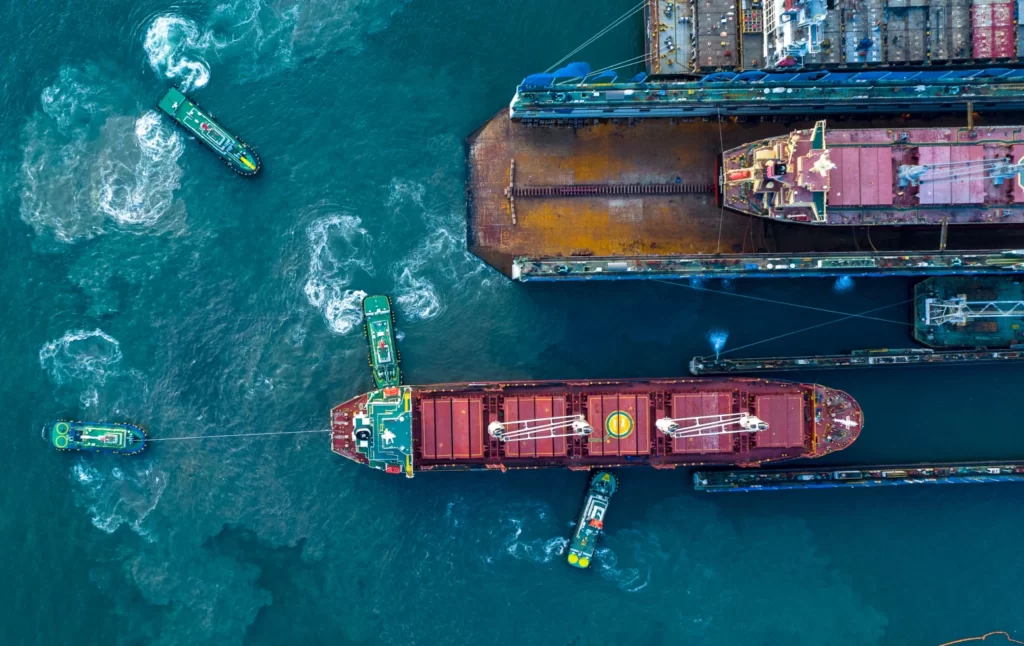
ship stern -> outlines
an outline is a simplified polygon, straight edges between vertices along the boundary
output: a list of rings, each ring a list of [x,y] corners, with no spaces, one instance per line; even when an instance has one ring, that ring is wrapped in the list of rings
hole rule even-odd
[[[332,422],[331,445],[332,451],[355,462],[392,474],[403,474],[407,477],[413,477],[413,434],[412,389],[408,387],[385,387],[354,398],[332,409]]]
[[[356,416],[366,410],[367,394],[362,394],[347,401],[333,408],[331,412],[331,451],[355,462],[368,465],[368,460],[366,456],[358,451],[355,436]]]

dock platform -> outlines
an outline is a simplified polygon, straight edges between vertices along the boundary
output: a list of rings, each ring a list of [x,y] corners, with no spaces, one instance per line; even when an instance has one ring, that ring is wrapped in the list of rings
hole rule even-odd
[[[851,488],[924,484],[972,484],[1002,482],[1024,482],[1024,461],[992,462],[932,463],[904,465],[878,465],[868,466],[700,471],[693,472],[694,488],[699,491],[716,492],[740,492],[799,489]]]
[[[977,364],[982,363],[1011,363],[1024,361],[1024,350],[1017,349],[935,350],[924,348],[860,350],[844,354],[726,359],[710,357],[694,357],[689,364],[690,373],[696,375],[753,374],[767,372],[852,369],[880,367]]]
[[[503,273],[518,280],[544,280],[745,275],[919,275],[961,273],[1000,273],[1024,271],[1024,250],[1024,229],[994,225],[949,227],[944,251],[939,251],[942,235],[938,227],[853,227],[817,228],[745,216],[719,207],[716,202],[717,164],[721,151],[747,142],[814,125],[811,121],[642,119],[632,120],[567,120],[540,124],[512,119],[503,110],[470,136],[467,143],[467,238],[470,251]],[[895,127],[907,121],[893,118],[844,121],[845,127]],[[962,125],[962,115],[929,118],[930,125]]]

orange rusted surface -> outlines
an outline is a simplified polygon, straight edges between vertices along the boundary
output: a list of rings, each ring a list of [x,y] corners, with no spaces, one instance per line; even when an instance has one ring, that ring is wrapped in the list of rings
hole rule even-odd
[[[471,245],[492,248],[515,255],[556,256],[574,254],[611,256],[615,255],[697,253],[717,250],[720,218],[713,194],[530,198],[515,199],[516,223],[512,225],[512,207],[506,193],[513,158],[515,186],[603,184],[668,184],[676,182],[714,185],[719,142],[699,134],[710,126],[706,123],[672,123],[667,120],[651,120],[632,126],[607,123],[575,129],[568,127],[532,127],[513,122],[504,114],[494,117],[474,138],[470,147],[471,233]],[[721,219],[722,248],[727,251],[743,246],[744,237],[749,237],[752,219],[727,212]]]

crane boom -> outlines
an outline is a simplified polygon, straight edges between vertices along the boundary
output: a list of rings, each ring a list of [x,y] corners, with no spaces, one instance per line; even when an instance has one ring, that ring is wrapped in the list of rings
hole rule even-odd
[[[488,427],[489,436],[505,443],[564,437],[584,437],[593,434],[593,429],[583,414],[510,421],[494,421]],[[759,418],[748,413],[729,413],[714,415],[674,418],[664,418],[656,420],[656,427],[666,434],[674,438],[701,437],[749,432],[754,433],[768,430],[768,424]]]
[[[566,416],[510,421],[505,422],[495,421],[488,426],[488,433],[493,437],[505,443],[549,438],[586,436],[592,433],[593,429],[582,414]]]
[[[733,434],[747,432],[761,432],[768,429],[768,424],[757,417],[748,413],[728,413],[724,414],[676,418],[661,418],[656,421],[657,428],[667,435],[673,438],[683,438]]]
[[[1017,300],[999,301],[990,300],[968,301],[966,294],[958,294],[957,296],[947,299],[929,298],[925,299],[925,325],[939,326],[944,324],[965,325],[971,320],[993,318],[1024,317],[1024,301]]]

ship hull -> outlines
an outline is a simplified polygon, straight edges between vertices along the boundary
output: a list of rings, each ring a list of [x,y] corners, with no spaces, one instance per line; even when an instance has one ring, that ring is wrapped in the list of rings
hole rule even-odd
[[[342,404],[332,411],[332,450],[350,459],[386,471],[411,476],[414,472],[438,470],[566,468],[584,470],[602,467],[643,466],[658,468],[698,465],[754,466],[771,461],[816,457],[848,447],[857,437],[863,422],[862,410],[848,394],[822,386],[756,379],[682,379],[611,381],[486,382],[407,387],[367,393]],[[768,430],[760,433],[733,433],[675,439],[657,428],[658,419],[749,413],[767,422]],[[580,415],[594,430],[587,436],[567,436],[505,441],[488,431],[496,421],[505,425]]]
[[[140,453],[147,445],[147,435],[144,429],[136,425],[124,423],[90,422],[59,420],[43,430],[53,447],[59,451],[79,451],[128,455]]]
[[[821,121],[812,129],[796,130],[785,136],[759,140],[723,152],[720,198],[725,207],[744,214],[776,220],[821,226],[964,225],[1018,225],[1024,223],[1024,187],[1019,179],[1017,163],[1024,158],[1024,128],[1015,125],[968,128],[875,128],[832,130]]]
[[[261,167],[261,161],[254,149],[238,137],[230,133],[221,126],[196,103],[184,95],[176,88],[170,88],[158,104],[158,108],[170,117],[181,127],[212,151],[230,168],[239,175],[250,177],[256,175]]]

